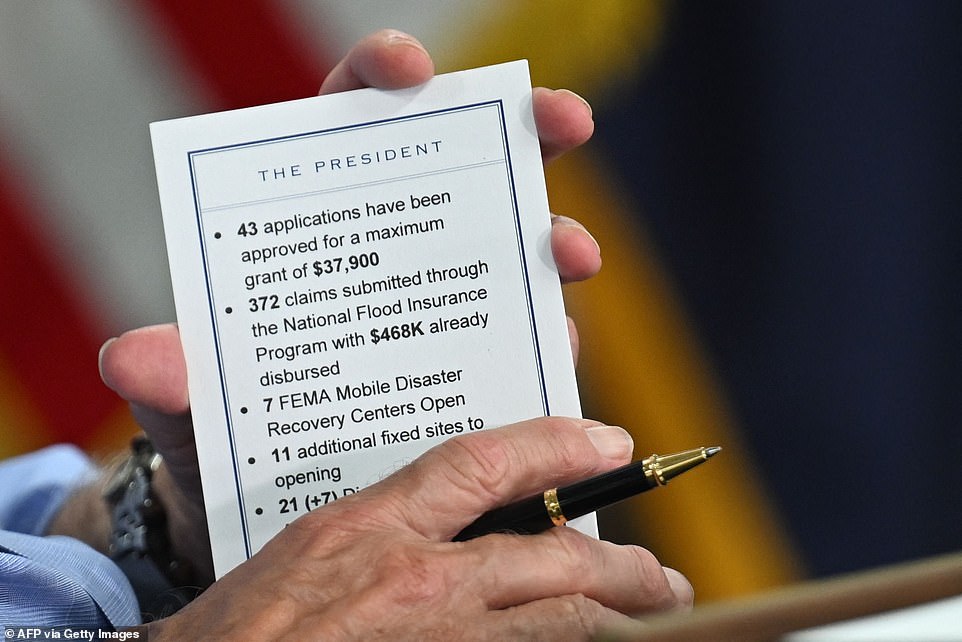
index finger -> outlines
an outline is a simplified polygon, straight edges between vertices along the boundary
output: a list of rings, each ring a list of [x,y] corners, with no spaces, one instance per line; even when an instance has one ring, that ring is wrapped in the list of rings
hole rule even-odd
[[[369,494],[369,498],[380,495],[380,507],[395,514],[404,526],[430,540],[445,542],[486,511],[555,486],[591,476],[627,463],[634,447],[630,435],[621,428],[587,420],[557,417],[543,417],[504,427],[461,435],[438,445],[384,482],[378,492]]]

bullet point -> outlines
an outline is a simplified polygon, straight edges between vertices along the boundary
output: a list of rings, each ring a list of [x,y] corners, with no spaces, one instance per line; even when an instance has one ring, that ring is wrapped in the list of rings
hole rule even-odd
[[[242,414],[247,414],[248,410],[247,407],[242,407],[241,406],[240,411]]]
[[[225,311],[227,314],[231,314],[233,310],[232,309],[231,307],[227,307],[225,310]]]
[[[254,464],[256,461],[254,457],[250,457],[248,460],[249,465],[250,464]]]
[[[263,514],[263,509],[259,507],[255,509],[255,512],[258,516],[259,515]]]
[[[216,239],[220,239],[221,238],[221,234],[220,232],[216,232],[214,235],[215,240]]]

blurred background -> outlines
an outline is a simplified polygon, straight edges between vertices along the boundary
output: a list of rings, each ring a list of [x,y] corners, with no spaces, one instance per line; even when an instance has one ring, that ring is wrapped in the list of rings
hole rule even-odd
[[[535,84],[574,89],[593,103],[597,134],[589,145],[548,168],[552,209],[583,221],[600,241],[606,265],[598,279],[566,288],[566,301],[583,334],[579,378],[586,415],[630,429],[638,456],[719,443],[725,453],[669,487],[602,513],[602,532],[614,540],[641,543],[690,576],[702,601],[739,595],[807,577],[818,577],[962,548],[962,291],[962,2],[659,2],[652,0],[457,0],[98,0],[4,0],[0,10],[0,457],[65,440],[104,454],[122,446],[135,429],[124,406],[100,384],[95,362],[101,342],[129,328],[174,319],[147,127],[150,121],[308,96],[354,39],[383,26],[399,27],[419,37],[434,54],[440,72],[528,57]]]

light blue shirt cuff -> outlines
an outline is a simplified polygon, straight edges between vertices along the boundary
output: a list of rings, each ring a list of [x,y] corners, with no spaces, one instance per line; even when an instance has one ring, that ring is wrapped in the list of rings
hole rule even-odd
[[[57,513],[65,500],[76,487],[95,478],[96,469],[85,455],[76,447],[69,445],[56,445],[25,455],[6,460],[0,464],[0,522],[0,529],[35,535],[43,535],[50,521]]]
[[[61,536],[39,537],[6,531],[0,531],[0,614],[0,626],[67,626],[96,628],[108,625],[114,628],[139,624],[141,620],[137,601],[127,579],[117,566],[106,557],[78,540]]]

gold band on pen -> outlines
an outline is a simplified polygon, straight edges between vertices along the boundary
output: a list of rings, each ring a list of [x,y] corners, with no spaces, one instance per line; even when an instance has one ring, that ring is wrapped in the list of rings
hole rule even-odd
[[[548,514],[552,522],[556,526],[562,526],[568,521],[564,515],[557,495],[557,488],[544,491],[544,503]]]

